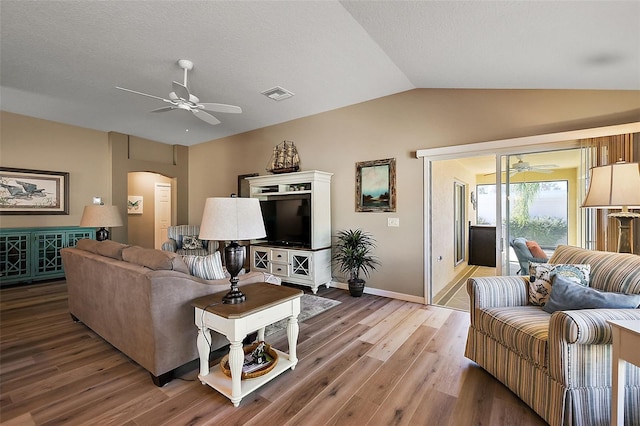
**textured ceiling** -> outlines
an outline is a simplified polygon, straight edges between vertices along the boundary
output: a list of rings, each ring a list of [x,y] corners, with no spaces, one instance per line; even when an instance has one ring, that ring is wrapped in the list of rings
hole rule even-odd
[[[173,144],[191,145],[416,88],[613,89],[640,90],[640,1],[352,1],[18,1],[0,0],[0,106],[3,110],[104,131],[115,131]],[[214,113],[223,123],[213,127],[182,110],[153,114],[149,111],[166,105],[162,101],[115,90],[119,86],[167,98],[173,79],[182,83],[183,75],[176,60],[186,58],[196,63],[189,75],[189,89],[204,102],[217,102],[242,106],[243,114]],[[259,93],[278,85],[295,93],[294,97],[277,103]]]

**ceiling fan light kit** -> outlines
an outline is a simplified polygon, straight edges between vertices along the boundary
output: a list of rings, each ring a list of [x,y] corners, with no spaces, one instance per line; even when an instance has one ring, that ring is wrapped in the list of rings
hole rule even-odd
[[[194,65],[192,61],[185,59],[179,59],[178,64],[184,71],[184,78],[183,83],[172,81],[173,91],[169,93],[168,99],[157,96],[144,93],[121,87],[116,86],[117,89],[152,98],[157,99],[170,104],[170,106],[155,109],[150,112],[156,113],[165,112],[179,109],[191,112],[198,118],[211,125],[217,125],[221,121],[207,111],[211,111],[225,113],[241,113],[242,109],[238,106],[218,103],[201,103],[198,97],[190,93],[187,87],[188,77],[188,71],[192,70]]]

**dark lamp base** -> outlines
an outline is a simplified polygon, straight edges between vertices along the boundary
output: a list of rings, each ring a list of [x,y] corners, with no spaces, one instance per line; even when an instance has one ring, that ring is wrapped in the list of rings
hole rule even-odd
[[[245,248],[239,245],[237,241],[232,241],[225,249],[225,266],[230,275],[231,289],[222,299],[222,303],[227,304],[234,304],[241,303],[246,301],[246,297],[237,287],[238,280],[237,276],[242,269],[245,259]]]
[[[104,227],[100,227],[96,232],[96,239],[97,241],[101,241],[108,240],[109,238],[109,231]]]
[[[224,304],[236,304],[241,303],[246,301],[246,296],[236,287],[230,291],[223,297],[222,302]]]

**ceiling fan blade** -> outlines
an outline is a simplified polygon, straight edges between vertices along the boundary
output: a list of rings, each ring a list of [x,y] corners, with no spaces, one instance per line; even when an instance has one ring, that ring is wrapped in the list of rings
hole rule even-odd
[[[550,174],[554,172],[554,171],[550,169],[541,168],[534,167],[531,171],[533,172],[546,174]]]
[[[152,110],[151,112],[154,113],[161,112],[165,112],[170,111],[175,109],[177,108],[172,106],[170,107],[164,107]]]
[[[196,109],[193,109],[192,111],[196,117],[212,125],[216,125],[221,123],[217,118],[207,112]]]
[[[152,98],[161,100],[167,102],[172,102],[168,100],[160,97],[144,93],[116,86],[115,87],[115,88],[124,91],[129,92],[140,95]]]
[[[226,113],[242,113],[242,109],[240,107],[232,105],[217,103],[200,103],[199,105],[205,110]]]
[[[553,164],[543,164],[541,165],[535,165],[532,167],[537,168],[557,168],[560,166]]]
[[[188,102],[190,101],[190,93],[185,85],[182,84],[174,81],[172,83],[174,92],[178,97]]]

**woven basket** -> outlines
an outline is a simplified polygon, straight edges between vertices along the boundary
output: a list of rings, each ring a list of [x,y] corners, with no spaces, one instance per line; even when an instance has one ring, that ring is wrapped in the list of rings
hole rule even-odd
[[[259,377],[268,373],[275,367],[278,361],[278,354],[269,344],[265,343],[265,349],[268,354],[273,358],[273,362],[261,369],[253,371],[249,373],[241,373],[241,380],[247,379],[251,379]],[[222,359],[219,365],[222,371],[226,376],[231,377],[231,372],[229,366],[229,356],[227,353]],[[243,347],[243,350],[245,355],[253,351],[259,344],[264,342],[254,342],[253,344]]]

